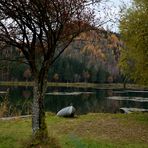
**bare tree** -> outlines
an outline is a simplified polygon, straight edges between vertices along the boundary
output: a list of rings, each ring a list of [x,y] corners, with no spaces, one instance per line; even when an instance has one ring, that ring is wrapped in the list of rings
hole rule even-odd
[[[57,59],[68,46],[81,32],[88,31],[92,28],[95,16],[93,10],[89,6],[93,3],[98,2],[101,0],[96,1],[86,0],[0,0],[0,40],[1,44],[11,45],[21,50],[26,60],[25,61],[30,67],[34,81],[34,91],[32,115],[32,124],[33,136],[40,135],[41,140],[45,140],[48,134],[45,122],[44,101],[43,101],[47,86],[48,71],[53,62]]]

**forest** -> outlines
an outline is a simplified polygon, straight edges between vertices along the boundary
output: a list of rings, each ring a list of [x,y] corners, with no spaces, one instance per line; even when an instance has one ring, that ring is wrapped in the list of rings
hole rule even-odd
[[[48,81],[55,82],[83,82],[104,83],[121,82],[123,81],[123,77],[120,71],[118,63],[120,56],[120,51],[124,44],[120,38],[119,34],[109,31],[107,31],[102,28],[96,30],[92,30],[88,32],[82,33],[69,45],[61,57],[50,67],[48,75]],[[29,67],[25,62],[23,55],[20,50],[11,46],[8,46],[3,49],[0,56],[1,61],[0,68],[0,81],[32,81],[32,76],[31,71]]]

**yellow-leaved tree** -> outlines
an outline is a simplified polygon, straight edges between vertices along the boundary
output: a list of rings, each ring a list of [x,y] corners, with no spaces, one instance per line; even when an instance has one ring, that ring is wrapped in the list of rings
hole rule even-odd
[[[132,6],[122,13],[120,23],[120,32],[123,40],[125,44],[124,48],[122,48],[121,53],[120,66],[122,71],[125,76],[140,84],[148,84],[148,14],[148,1],[146,0],[133,0]]]

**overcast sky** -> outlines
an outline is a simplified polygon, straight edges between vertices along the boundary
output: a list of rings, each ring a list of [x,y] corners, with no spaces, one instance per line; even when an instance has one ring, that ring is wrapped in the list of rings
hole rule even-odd
[[[107,11],[110,15],[109,18],[111,18],[116,22],[114,23],[110,23],[110,22],[102,26],[106,29],[107,29],[107,28],[115,32],[118,32],[119,31],[118,26],[119,13],[120,7],[124,4],[128,7],[130,7],[132,0],[105,0],[109,2],[105,2],[101,4],[104,5],[101,7],[106,7],[107,5]]]

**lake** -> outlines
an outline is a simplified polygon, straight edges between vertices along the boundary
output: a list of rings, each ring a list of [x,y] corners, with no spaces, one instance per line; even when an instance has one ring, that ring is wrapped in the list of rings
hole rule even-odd
[[[96,113],[100,112],[107,113],[114,113],[118,112],[121,107],[133,108],[148,109],[148,91],[134,90],[123,90],[113,89],[115,90],[107,89],[84,89],[80,88],[56,87],[49,87],[47,91],[45,99],[45,107],[46,111],[48,111],[56,113],[61,109],[72,104],[76,109],[76,114],[80,115],[81,114],[86,114],[91,112]],[[30,87],[10,87],[9,98],[9,112],[18,112],[21,114],[30,114],[31,112],[32,92],[32,88]],[[2,102],[3,98],[1,96],[0,101]],[[4,89],[1,85],[1,91]]]

